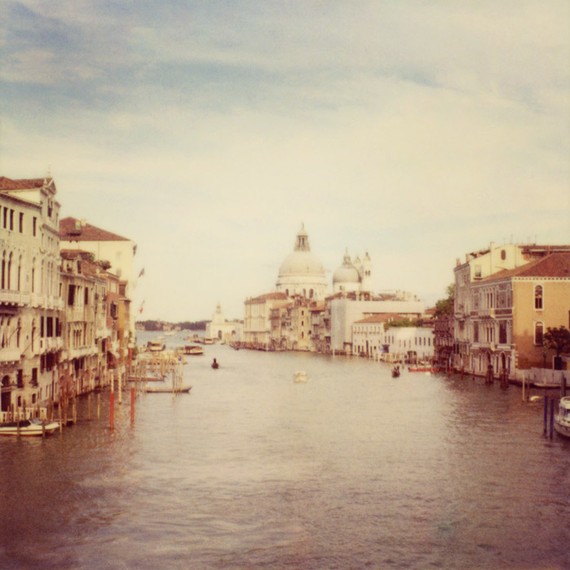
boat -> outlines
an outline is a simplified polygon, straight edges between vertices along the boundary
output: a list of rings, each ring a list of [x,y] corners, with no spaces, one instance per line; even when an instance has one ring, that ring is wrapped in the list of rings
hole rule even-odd
[[[147,346],[147,350],[151,352],[159,352],[165,350],[165,345],[162,341],[158,340],[154,340],[156,341],[148,341]]]
[[[391,373],[392,373],[392,377],[399,377],[401,372],[399,366],[395,366],[394,368],[393,366]]]
[[[40,436],[53,434],[60,426],[58,422],[44,422],[36,418],[33,418],[0,424],[0,435],[23,436]]]
[[[205,353],[204,352],[203,348],[197,345],[185,345],[184,348],[184,354],[189,355],[202,355]]]
[[[416,366],[412,366],[408,367],[408,371],[411,372],[421,372],[434,373],[439,371],[439,368],[435,366],[427,365],[418,365]]]
[[[172,386],[147,386],[142,390],[146,393],[189,393],[192,387],[193,386],[178,386],[180,387]]]
[[[565,437],[570,438],[570,397],[566,396],[561,398],[559,402],[558,409],[558,413],[554,417],[554,428],[556,432]]]
[[[215,358],[214,358],[212,363],[211,366],[213,369],[217,369],[219,368],[219,364]]]
[[[204,338],[202,342],[206,345],[210,345],[214,344],[214,338],[208,337],[204,337]]]
[[[308,376],[306,372],[301,370],[294,373],[294,377],[293,379],[294,383],[304,383],[308,382]]]

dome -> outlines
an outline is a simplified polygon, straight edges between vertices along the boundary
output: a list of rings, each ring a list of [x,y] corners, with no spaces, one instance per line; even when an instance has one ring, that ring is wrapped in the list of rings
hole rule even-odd
[[[335,271],[333,275],[333,284],[358,284],[360,281],[360,276],[358,271],[351,261],[350,256],[346,253],[343,260],[343,264],[338,268]]]
[[[280,266],[276,286],[277,292],[285,292],[287,296],[300,295],[313,299],[320,299],[325,295],[327,283],[325,269],[317,257],[310,250],[308,235],[303,225],[296,237],[295,247],[293,252],[287,255]]]
[[[323,266],[315,255],[309,251],[295,251],[287,256],[280,266],[278,277],[283,277],[291,275],[301,275],[322,276],[326,274]]]

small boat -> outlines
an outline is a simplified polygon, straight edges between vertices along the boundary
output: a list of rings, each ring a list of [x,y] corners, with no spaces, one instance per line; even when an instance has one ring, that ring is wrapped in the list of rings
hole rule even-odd
[[[213,369],[217,369],[219,368],[219,364],[215,358],[214,358],[212,363],[211,366]]]
[[[0,435],[25,436],[40,436],[53,434],[60,426],[58,422],[43,422],[37,418],[22,420],[0,424]]]
[[[304,371],[298,371],[294,373],[294,377],[293,379],[294,383],[304,383],[308,382],[308,376],[306,372]]]
[[[203,344],[207,345],[211,345],[214,344],[214,339],[210,337],[204,337],[203,342]]]
[[[565,437],[570,438],[570,397],[567,396],[560,399],[558,407],[558,413],[554,417],[554,428],[556,432]]]
[[[162,341],[158,340],[154,341],[148,341],[147,346],[147,350],[151,352],[159,352],[165,350],[165,345]]]
[[[186,345],[184,348],[184,354],[189,355],[202,355],[205,353],[204,352],[203,348],[197,345]]]
[[[439,368],[434,366],[426,365],[418,365],[416,366],[412,366],[408,367],[408,371],[411,372],[421,372],[434,373],[439,371]]]
[[[147,386],[142,390],[146,393],[189,393],[192,387],[193,386],[182,386],[178,387],[168,386]]]
[[[401,372],[399,366],[395,366],[394,368],[393,366],[391,373],[392,373],[392,377],[399,377]]]

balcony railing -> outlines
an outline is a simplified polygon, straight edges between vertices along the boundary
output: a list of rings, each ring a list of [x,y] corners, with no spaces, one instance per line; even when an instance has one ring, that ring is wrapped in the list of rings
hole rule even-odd
[[[31,298],[30,293],[20,291],[4,290],[0,290],[0,303],[5,304],[20,306],[25,306],[29,304]]]

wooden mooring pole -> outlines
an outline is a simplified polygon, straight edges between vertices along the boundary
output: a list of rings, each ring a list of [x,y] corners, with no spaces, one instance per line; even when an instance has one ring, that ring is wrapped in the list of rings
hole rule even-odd
[[[110,429],[113,430],[114,428],[114,393],[115,392],[111,391],[109,396],[110,408],[110,417],[109,415]]]
[[[551,399],[550,414],[550,439],[553,439],[554,425],[554,408],[555,402],[554,398]]]
[[[135,391],[134,387],[131,387],[130,392],[130,408],[131,416],[130,414],[131,421],[131,425],[135,424],[134,423],[135,413]]]

